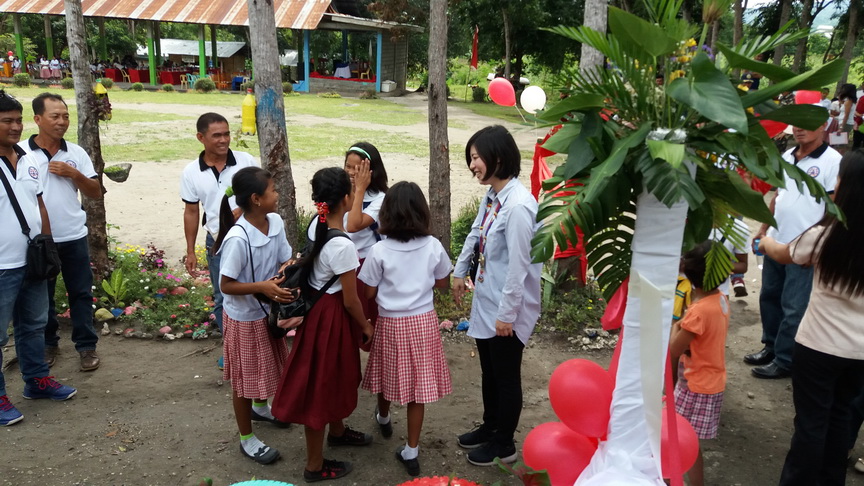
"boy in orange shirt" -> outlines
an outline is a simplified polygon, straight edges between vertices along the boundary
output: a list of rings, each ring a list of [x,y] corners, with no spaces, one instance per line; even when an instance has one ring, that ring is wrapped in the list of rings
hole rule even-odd
[[[682,259],[685,274],[692,284],[692,301],[684,318],[674,324],[670,341],[670,352],[673,363],[681,358],[683,371],[674,391],[676,411],[686,418],[695,430],[699,439],[712,439],[717,437],[722,403],[726,380],[725,357],[725,345],[729,321],[728,299],[716,288],[706,288],[703,284],[706,271],[705,258],[712,242],[706,241],[684,255]],[[698,458],[688,473],[691,486],[702,486],[704,482],[702,447],[700,446]]]

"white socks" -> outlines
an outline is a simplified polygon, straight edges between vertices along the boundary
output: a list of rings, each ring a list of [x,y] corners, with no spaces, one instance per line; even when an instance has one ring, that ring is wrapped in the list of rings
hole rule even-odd
[[[416,459],[419,454],[419,446],[412,448],[406,442],[405,448],[401,451],[401,455],[404,460],[409,460]]]
[[[376,412],[376,418],[377,422],[381,425],[385,425],[391,422],[391,418],[388,413],[388,415],[384,417],[381,416],[380,413]]]
[[[266,453],[269,448],[261,441],[256,436],[252,435],[252,437],[245,439],[241,439],[241,445],[246,453],[251,456],[254,456]]]
[[[253,403],[252,408],[253,411],[262,417],[273,420],[276,418],[272,415],[270,406],[265,402],[261,405]]]

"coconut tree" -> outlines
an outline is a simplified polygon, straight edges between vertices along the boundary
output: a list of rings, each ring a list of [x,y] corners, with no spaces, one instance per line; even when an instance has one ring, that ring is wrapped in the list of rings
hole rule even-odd
[[[544,146],[568,157],[543,186],[548,191],[537,216],[543,223],[534,240],[533,257],[538,262],[551,258],[555,245],[576,240],[575,226],[583,230],[589,263],[607,298],[630,276],[623,340],[607,437],[576,484],[662,484],[659,459],[661,395],[674,291],[681,252],[708,238],[713,227],[740,247],[747,242],[733,230],[731,213],[773,224],[773,217],[759,193],[751,190],[736,171],[740,168],[775,186],[784,186],[784,174],[826,202],[829,212],[838,213],[821,187],[796,166],[784,162],[759,120],[772,120],[814,130],[828,118],[824,108],[810,105],[779,106],[771,99],[788,90],[817,89],[836,80],[843,71],[842,60],[800,75],[776,65],[753,60],[754,55],[800,39],[806,32],[786,33],[785,28],[773,35],[744,40],[733,46],[719,44],[717,59],[704,44],[708,28],[730,5],[730,0],[705,0],[701,28],[677,17],[683,0],[645,0],[650,19],[646,20],[610,6],[608,35],[586,28],[555,27],[549,30],[596,48],[606,57],[606,69],[580,73],[573,69],[566,98],[538,116],[554,125],[565,119],[562,127]],[[724,280],[731,269],[731,255],[718,243],[708,252],[708,283]],[[731,72],[737,68],[756,72],[773,81],[771,86],[750,93],[739,88]]]

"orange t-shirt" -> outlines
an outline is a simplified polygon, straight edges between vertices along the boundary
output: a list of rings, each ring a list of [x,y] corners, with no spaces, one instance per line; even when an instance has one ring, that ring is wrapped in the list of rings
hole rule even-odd
[[[696,335],[689,345],[690,356],[683,355],[684,373],[689,388],[693,393],[714,394],[724,391],[726,380],[725,357],[725,346],[729,322],[728,300],[722,293],[718,292],[692,303],[684,317],[680,322],[681,328]]]

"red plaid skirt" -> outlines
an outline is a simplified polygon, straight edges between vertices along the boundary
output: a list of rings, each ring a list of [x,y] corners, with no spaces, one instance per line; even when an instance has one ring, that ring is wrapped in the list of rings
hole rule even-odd
[[[686,384],[686,382],[678,381],[674,392],[676,411],[686,419],[694,429],[699,439],[712,439],[718,436],[719,423],[723,397],[723,392],[712,394],[704,394],[692,392]]]
[[[434,310],[419,315],[395,318],[379,316],[366,369],[361,387],[373,393],[383,393],[384,399],[404,404],[412,402],[421,403],[432,403],[452,392],[452,383],[443,348],[437,314]]]
[[[317,430],[323,429],[326,424],[349,417],[356,407],[358,399],[358,387],[361,377],[359,349],[360,331],[344,309],[342,291],[332,294],[324,294],[310,311],[298,329],[271,407],[273,415],[283,421],[305,425]]]
[[[275,393],[288,355],[286,339],[273,340],[266,328],[266,319],[254,321],[236,321],[223,312],[223,321],[224,337],[223,342],[224,364],[223,380],[230,380],[232,389],[241,397],[255,399],[272,397]]]

